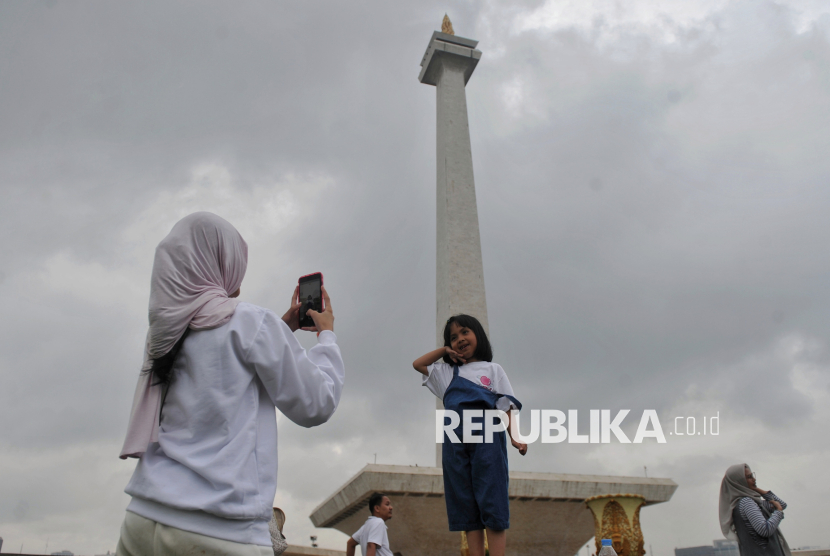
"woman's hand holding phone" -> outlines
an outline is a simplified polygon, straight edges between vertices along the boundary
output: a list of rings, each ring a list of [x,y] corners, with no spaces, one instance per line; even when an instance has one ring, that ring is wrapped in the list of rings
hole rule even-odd
[[[315,327],[303,327],[302,330],[317,332],[325,330],[333,331],[333,326],[334,316],[331,307],[330,298],[327,293],[325,287],[320,287],[325,301],[325,308],[323,312],[317,312],[312,309],[308,309],[306,314],[315,322]],[[299,313],[301,308],[304,304],[299,301],[299,286],[296,286],[292,296],[291,305],[287,312],[282,316],[282,320],[288,325],[292,332],[299,330]]]
[[[299,291],[299,286],[296,286],[292,298],[290,307],[286,313],[282,316],[282,320],[287,324],[292,332],[296,331],[299,327],[299,311],[302,304],[298,301]]]
[[[312,309],[308,309],[306,313],[314,321],[315,327],[304,327],[303,330],[314,331],[320,332],[324,330],[333,331],[333,327],[334,317],[329,296],[324,286],[321,286],[321,289],[325,303],[325,308],[322,312],[318,312]]]

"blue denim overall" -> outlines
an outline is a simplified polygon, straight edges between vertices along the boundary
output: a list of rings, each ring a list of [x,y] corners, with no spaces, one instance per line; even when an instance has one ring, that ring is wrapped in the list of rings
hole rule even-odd
[[[493,443],[452,443],[445,432],[442,450],[442,459],[445,497],[450,531],[469,531],[485,529],[504,530],[509,528],[508,465],[505,431],[493,433]],[[521,410],[521,403],[512,396],[498,394],[459,376],[459,369],[456,365],[453,370],[453,378],[444,394],[443,401],[445,408],[457,412],[462,422],[454,431],[458,438],[462,440],[463,411],[469,409],[483,410],[494,409],[499,398],[507,397]],[[472,422],[483,422],[483,418],[475,417]],[[475,436],[483,436],[483,431],[476,431]]]

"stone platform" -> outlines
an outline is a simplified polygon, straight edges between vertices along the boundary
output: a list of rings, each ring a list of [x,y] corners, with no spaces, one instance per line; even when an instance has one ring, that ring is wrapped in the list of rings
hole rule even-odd
[[[347,556],[345,551],[320,548],[316,548],[294,545],[288,545],[287,549],[281,556]],[[359,550],[355,553],[358,554]],[[345,542],[343,544],[345,547]]]
[[[594,519],[583,501],[591,496],[626,493],[642,495],[647,506],[668,501],[678,486],[671,479],[521,472],[511,472],[509,489],[511,520],[507,548],[507,556],[572,556],[594,536]],[[404,556],[458,556],[460,546],[460,533],[449,533],[443,491],[443,477],[441,468],[368,464],[313,511],[309,518],[316,527],[332,527],[351,536],[369,517],[368,500],[373,492],[383,492],[389,496],[394,507],[393,518],[387,523],[391,550]]]

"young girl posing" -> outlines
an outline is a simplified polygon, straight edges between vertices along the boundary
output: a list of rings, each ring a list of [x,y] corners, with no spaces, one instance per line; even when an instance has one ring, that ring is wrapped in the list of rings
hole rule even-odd
[[[451,443],[445,434],[442,450],[442,459],[445,497],[450,531],[466,531],[471,556],[484,556],[484,530],[486,527],[490,556],[505,556],[506,531],[509,527],[508,468],[505,435],[504,431],[493,434],[493,443]],[[499,409],[509,413],[510,409],[521,409],[521,403],[513,397],[513,391],[505,372],[498,364],[492,362],[492,349],[482,326],[474,317],[462,314],[451,317],[447,322],[444,331],[444,347],[425,354],[413,362],[413,367],[424,375],[423,385],[444,402],[445,409],[457,412],[463,419],[463,410]],[[511,443],[524,456],[528,446],[513,440],[511,435]],[[461,425],[455,430],[457,438],[462,439]]]

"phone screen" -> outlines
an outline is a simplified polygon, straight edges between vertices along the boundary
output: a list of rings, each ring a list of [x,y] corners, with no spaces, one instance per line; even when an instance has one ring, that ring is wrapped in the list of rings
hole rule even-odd
[[[322,303],[322,294],[321,290],[322,282],[322,275],[319,273],[300,278],[299,285],[299,302],[303,304],[300,308],[300,327],[313,327],[314,323],[310,316],[305,315],[308,309],[312,309],[318,312],[322,312],[323,308]]]

